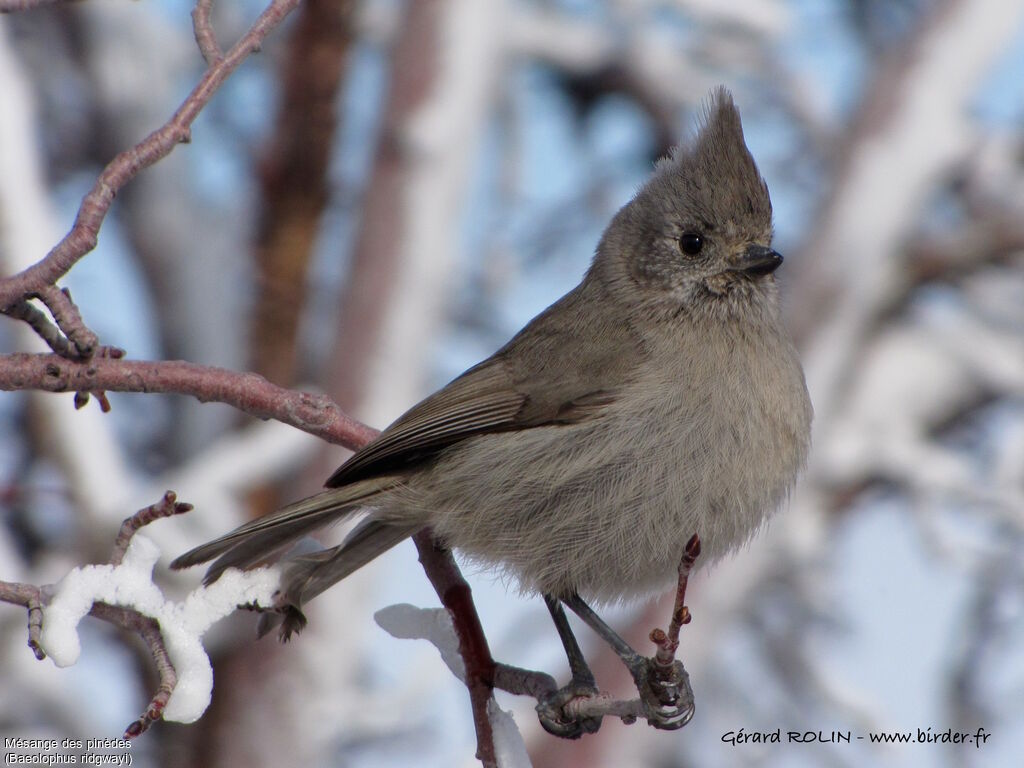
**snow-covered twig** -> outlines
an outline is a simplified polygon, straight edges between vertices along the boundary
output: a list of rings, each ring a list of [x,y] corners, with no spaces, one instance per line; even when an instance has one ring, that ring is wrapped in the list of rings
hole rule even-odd
[[[168,602],[152,582],[151,573],[160,551],[146,538],[134,536],[140,528],[158,519],[190,511],[192,505],[177,502],[175,493],[168,491],[161,501],[140,510],[124,521],[107,564],[74,569],[58,585],[42,587],[27,584],[0,582],[0,601],[23,605],[29,611],[29,646],[41,661],[48,653],[59,667],[76,663],[80,650],[76,625],[87,614],[140,635],[149,649],[158,671],[159,685],[144,713],[126,728],[125,739],[137,736],[162,717],[188,722],[198,718],[207,707],[213,677],[199,639],[208,627],[240,604],[256,601],[268,602],[276,584],[276,574],[265,569],[249,574],[232,573],[222,586],[196,589],[183,604]],[[167,709],[180,684],[184,690],[173,709]],[[185,670],[179,677],[175,657]]]

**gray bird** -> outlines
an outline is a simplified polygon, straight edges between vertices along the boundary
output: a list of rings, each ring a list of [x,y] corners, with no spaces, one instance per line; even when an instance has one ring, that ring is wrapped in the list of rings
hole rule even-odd
[[[557,623],[561,600],[579,613],[583,598],[607,602],[641,597],[674,583],[686,540],[699,533],[703,562],[710,562],[746,543],[785,498],[808,454],[812,410],[797,354],[781,320],[774,273],[783,260],[772,248],[772,210],[768,190],[745,144],[739,114],[728,92],[722,87],[710,96],[697,137],[658,163],[651,178],[613,218],[581,283],[534,319],[500,350],[406,412],[330,476],[326,491],[243,526],[176,559],[171,567],[182,568],[215,559],[206,580],[215,579],[225,568],[249,568],[277,559],[297,539],[363,509],[368,514],[341,546],[286,561],[277,608],[285,613],[284,637],[305,624],[299,609],[304,603],[418,530],[430,525],[437,539],[467,557],[512,575],[524,591],[545,595]]]

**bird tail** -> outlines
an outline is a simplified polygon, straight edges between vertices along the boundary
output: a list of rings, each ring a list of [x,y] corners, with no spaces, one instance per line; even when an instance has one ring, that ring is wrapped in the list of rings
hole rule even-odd
[[[171,563],[171,569],[182,569],[216,559],[204,578],[204,584],[212,583],[228,568],[247,569],[273,561],[297,540],[329,524],[347,516],[359,507],[372,503],[373,497],[394,484],[394,479],[383,477],[368,479],[325,491],[287,506],[272,514],[252,521],[225,535],[183,554]]]
[[[275,600],[274,612],[264,612],[257,627],[260,638],[280,623],[282,641],[287,641],[293,632],[301,631],[307,622],[300,608],[306,602],[340,581],[419,530],[423,525],[387,523],[369,516],[356,526],[341,545],[308,555],[299,556],[288,561],[281,576],[280,591]]]

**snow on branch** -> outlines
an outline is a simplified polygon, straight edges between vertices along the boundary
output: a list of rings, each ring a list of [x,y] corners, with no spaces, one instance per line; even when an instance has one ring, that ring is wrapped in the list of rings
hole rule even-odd
[[[123,522],[108,563],[73,568],[58,584],[38,587],[32,585],[0,582],[0,601],[23,605],[29,611],[28,644],[40,661],[48,655],[59,668],[76,664],[81,652],[77,626],[87,614],[139,634],[147,645],[156,665],[160,683],[145,712],[125,729],[125,738],[137,737],[158,719],[190,723],[199,718],[209,705],[212,689],[212,667],[200,640],[210,626],[242,605],[270,603],[279,581],[276,569],[264,568],[246,572],[229,571],[214,584],[194,590],[180,603],[168,600],[152,580],[152,572],[161,552],[149,538],[135,534],[140,528],[158,519],[190,511],[192,505],[178,502],[174,493],[169,490],[160,501],[138,511]]]

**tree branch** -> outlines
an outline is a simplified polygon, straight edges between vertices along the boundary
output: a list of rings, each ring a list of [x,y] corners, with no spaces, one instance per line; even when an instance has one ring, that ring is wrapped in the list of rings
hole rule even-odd
[[[91,190],[83,199],[71,231],[39,262],[11,277],[0,280],[0,309],[5,309],[31,295],[38,295],[54,285],[75,263],[96,246],[99,230],[118,191],[140,172],[169,154],[177,144],[189,142],[191,125],[216,91],[249,54],[259,49],[264,39],[298,4],[300,0],[272,0],[246,33],[225,55],[210,66],[194,89],[166,123],[134,146],[120,153],[105,167]]]
[[[260,419],[274,419],[331,442],[354,450],[374,437],[376,431],[348,416],[324,395],[285,389],[272,384],[257,374],[237,372],[180,361],[136,361],[97,356],[88,361],[70,360],[55,354],[16,354],[0,355],[0,390],[40,390],[54,392],[99,392],[106,391],[179,394],[192,396],[203,402],[222,402]]]
[[[23,299],[12,304],[1,312],[14,319],[22,320],[28,324],[35,332],[50,348],[57,355],[68,358],[75,358],[75,351],[67,338],[63,335],[58,327],[39,309],[27,300]]]
[[[144,732],[154,722],[159,720],[177,682],[177,675],[169,656],[157,621],[132,608],[95,601],[89,611],[90,615],[139,635],[146,644],[154,660],[159,678],[159,684],[145,712],[125,729],[124,738],[133,738]],[[33,585],[0,581],[0,601],[24,606],[28,611],[28,644],[39,661],[46,656],[39,641],[42,624],[43,606],[49,601],[48,588]],[[174,491],[167,491],[161,501],[139,510],[124,521],[116,539],[108,565],[120,565],[131,539],[139,529],[158,519],[186,512],[192,509],[191,504],[177,502]]]
[[[194,36],[201,53],[209,66],[214,66],[223,59],[224,54],[213,30],[210,17],[214,0],[198,0],[191,14],[193,20]]]
[[[159,502],[142,509],[124,520],[115,541],[109,563],[113,565],[120,565],[132,538],[139,529],[158,519],[188,512],[192,510],[193,506],[187,503],[177,502],[176,494],[169,490]]]
[[[487,711],[487,704],[493,694],[496,667],[472,600],[471,589],[463,577],[450,551],[436,542],[429,528],[425,528],[413,537],[425,573],[451,617],[459,643],[459,650],[465,666],[465,684],[469,692],[477,738],[477,757],[486,768],[498,768],[492,727]]]

